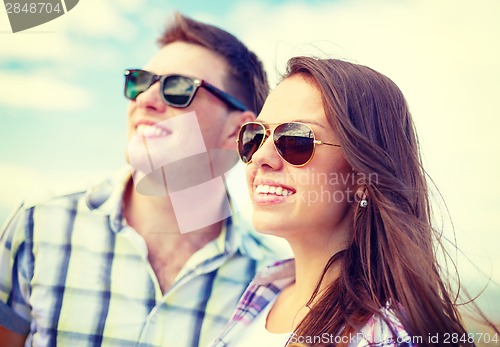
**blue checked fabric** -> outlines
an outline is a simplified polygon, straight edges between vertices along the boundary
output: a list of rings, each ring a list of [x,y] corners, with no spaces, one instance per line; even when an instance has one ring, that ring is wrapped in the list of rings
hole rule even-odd
[[[236,217],[228,218],[220,236],[193,255],[184,266],[172,287],[164,295],[148,261],[146,244],[140,235],[125,223],[120,211],[126,179],[121,176],[120,180],[109,180],[89,190],[54,198],[41,203],[22,205],[4,227],[0,235],[0,325],[20,333],[29,334],[25,346],[108,346],[112,347],[143,346],[203,346],[209,343],[226,324],[243,292],[254,276],[257,269],[276,260],[269,245],[255,235]]]
[[[294,259],[287,259],[276,263],[260,271],[256,276],[243,295],[231,319],[219,335],[211,342],[210,347],[238,347],[231,341],[236,341],[251,324],[263,309],[278,296],[281,291],[295,281],[295,263]],[[381,308],[381,315],[371,317],[365,326],[357,333],[352,335],[345,342],[351,347],[365,347],[369,346],[384,347],[394,347],[398,346],[413,347],[412,339],[396,317],[388,304],[387,307]],[[329,334],[307,337],[292,334],[287,344],[296,343],[307,343],[313,341],[324,343],[325,346],[336,345],[339,341]],[[382,317],[389,319],[390,327]],[[393,337],[393,330],[396,335]],[[276,347],[285,347],[283,346],[272,346]]]

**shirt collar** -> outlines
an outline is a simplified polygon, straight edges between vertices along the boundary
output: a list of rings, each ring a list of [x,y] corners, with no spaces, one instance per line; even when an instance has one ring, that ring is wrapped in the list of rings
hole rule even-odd
[[[265,268],[256,275],[253,281],[254,285],[263,285],[263,286],[282,281],[287,285],[295,281],[295,259],[291,258],[284,260],[278,261],[271,265]]]
[[[130,167],[125,169],[119,170],[115,175],[96,185],[87,190],[85,201],[89,210],[109,216],[109,224],[110,228],[114,233],[119,232],[126,223],[123,217],[122,209],[124,192],[131,178]]]
[[[243,219],[239,213],[235,213],[225,220],[222,224],[221,232],[217,238],[210,243],[214,246],[214,252],[213,256],[222,255],[231,256],[238,253],[240,254],[256,260],[262,260],[276,253],[276,248],[269,242],[254,232],[247,222]]]
[[[243,255],[259,261],[265,261],[266,259],[286,259],[292,256],[290,248],[272,237],[261,234],[254,230],[247,220],[242,216],[240,212],[236,211],[226,221],[225,226],[227,230],[225,242],[225,252],[230,254],[237,252]]]

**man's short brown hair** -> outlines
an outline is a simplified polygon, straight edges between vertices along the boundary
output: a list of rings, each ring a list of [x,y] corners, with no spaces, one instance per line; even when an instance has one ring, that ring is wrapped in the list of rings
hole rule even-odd
[[[228,67],[228,75],[225,82],[226,86],[228,92],[237,98],[250,110],[257,114],[259,113],[269,92],[269,87],[266,74],[264,70],[263,65],[259,58],[234,36],[227,32],[217,27],[196,21],[176,12],[173,22],[166,29],[158,41],[161,46],[177,41],[200,45],[218,54],[226,60]]]

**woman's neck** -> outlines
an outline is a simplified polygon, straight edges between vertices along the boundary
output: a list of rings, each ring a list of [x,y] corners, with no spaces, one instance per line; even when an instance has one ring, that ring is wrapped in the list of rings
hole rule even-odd
[[[276,333],[292,332],[308,313],[329,286],[340,275],[340,262],[334,262],[326,271],[322,279],[323,273],[331,257],[346,248],[346,244],[345,233],[323,233],[329,237],[321,238],[319,233],[315,233],[315,237],[302,237],[308,233],[301,232],[296,234],[301,236],[286,238],[289,242],[295,257],[295,283],[284,289],[280,294],[268,317],[266,326],[269,331]],[[318,287],[321,278],[321,283]]]
[[[315,290],[317,295],[312,304],[316,301],[324,290],[339,276],[340,267],[338,262],[333,263],[325,272],[325,268],[332,256],[345,249],[345,245],[341,242],[329,243],[312,243],[304,244],[304,241],[298,244],[290,243],[295,257],[295,286],[294,295],[297,301],[307,303],[311,298]]]

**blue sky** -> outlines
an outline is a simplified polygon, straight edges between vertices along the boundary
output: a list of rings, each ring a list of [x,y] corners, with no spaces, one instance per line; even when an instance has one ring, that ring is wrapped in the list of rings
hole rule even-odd
[[[497,102],[500,89],[500,20],[500,2],[496,0],[424,0],[416,1],[402,0],[228,1],[81,0],[73,10],[51,22],[24,32],[12,34],[5,13],[0,13],[0,192],[0,220],[4,221],[12,208],[20,199],[47,191],[62,191],[91,182],[124,164],[126,101],[122,95],[123,69],[143,66],[156,51],[156,40],[167,18],[175,10],[227,29],[244,41],[262,58],[272,82],[289,57],[300,54],[325,55],[342,58],[368,65],[391,77],[405,93],[419,131],[425,165],[444,197],[454,222],[457,239],[464,252],[495,280],[500,283],[500,256],[498,250],[500,238],[500,189],[497,182],[500,163],[498,135],[500,120]],[[485,284],[484,278],[474,277],[477,272],[460,260],[470,281]]]

